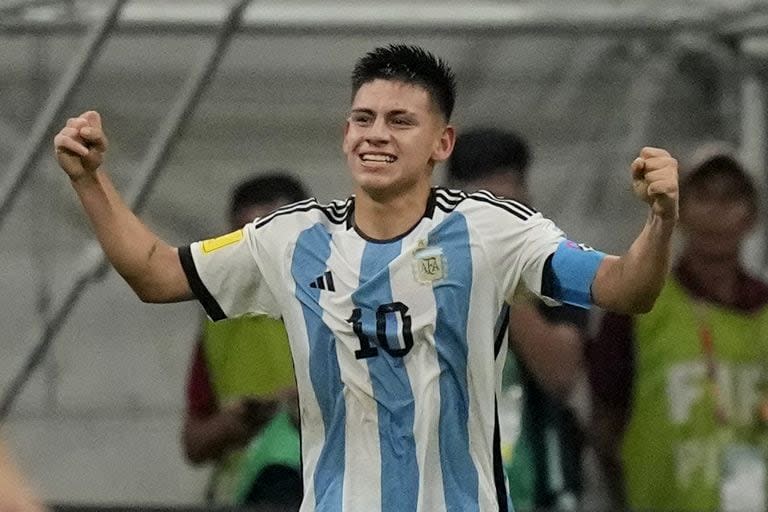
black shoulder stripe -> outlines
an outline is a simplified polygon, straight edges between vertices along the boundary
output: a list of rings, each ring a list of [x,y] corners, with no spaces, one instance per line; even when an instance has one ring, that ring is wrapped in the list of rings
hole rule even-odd
[[[441,210],[446,213],[450,213],[455,209],[458,204],[445,204],[439,200],[435,202],[435,206]]]
[[[253,226],[257,229],[267,224],[274,219],[281,216],[293,213],[302,212],[307,212],[313,210],[320,210],[333,224],[344,224],[349,214],[351,201],[344,203],[333,203],[330,205],[321,205],[314,199],[310,199],[302,202],[292,204],[278,209],[265,217],[257,221]]]
[[[446,205],[452,205],[454,206],[459,204],[465,200],[462,198],[457,199],[455,198],[449,198],[435,195],[435,201],[439,201]]]
[[[455,209],[461,202],[465,200],[467,196],[464,192],[457,190],[453,190],[442,188],[436,188],[434,196],[435,198],[435,205],[443,211],[449,213]]]
[[[524,221],[529,219],[532,215],[521,212],[507,204],[489,199],[483,196],[473,194],[469,197],[475,200],[495,206],[504,210],[514,215],[520,219]]]
[[[481,190],[476,192],[476,194],[482,195],[488,198],[488,199],[514,207],[518,209],[522,212],[534,215],[538,212],[533,208],[517,200],[506,198],[501,198],[494,195],[486,190]]]
[[[461,201],[467,198],[467,194],[464,192],[459,190],[451,189],[439,188],[435,188],[435,195],[439,198],[449,201]]]
[[[500,199],[486,191],[479,191],[468,194],[462,191],[438,188],[435,195],[436,199],[436,205],[446,213],[450,213],[457,206],[466,199],[472,199],[496,206],[516,216],[522,220],[526,220],[538,212],[523,204],[513,200],[507,199]]]
[[[199,275],[193,259],[190,246],[179,247],[178,252],[181,264],[189,283],[191,289],[203,307],[210,318],[215,321],[226,319],[227,317],[223,310],[204,284]]]
[[[281,215],[295,211],[300,211],[299,209],[310,205],[316,202],[315,198],[310,198],[305,200],[280,207],[264,217],[258,220],[255,224],[256,228],[260,227],[270,221],[274,218]]]

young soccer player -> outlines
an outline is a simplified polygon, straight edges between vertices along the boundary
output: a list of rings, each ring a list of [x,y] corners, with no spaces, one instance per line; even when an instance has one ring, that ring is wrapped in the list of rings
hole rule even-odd
[[[509,510],[499,450],[495,397],[503,364],[493,326],[505,301],[512,301],[520,287],[553,301],[632,312],[649,310],[661,287],[668,267],[670,237],[677,218],[677,162],[664,150],[645,147],[631,166],[635,193],[651,206],[647,223],[625,256],[608,256],[567,240],[554,224],[529,207],[480,192],[472,194],[431,187],[432,167],[450,156],[456,135],[450,119],[454,103],[454,76],[445,63],[417,46],[393,45],[372,50],[357,62],[352,75],[352,106],[344,128],[343,148],[354,183],[354,197],[322,205],[312,199],[287,206],[228,235],[179,248],[163,243],[123,204],[102,166],[107,143],[98,113],[90,111],[70,120],[54,139],[60,165],[66,171],[110,261],[144,302],[170,302],[197,297],[213,320],[254,313],[283,317],[291,345],[300,399],[305,495],[301,511]]]

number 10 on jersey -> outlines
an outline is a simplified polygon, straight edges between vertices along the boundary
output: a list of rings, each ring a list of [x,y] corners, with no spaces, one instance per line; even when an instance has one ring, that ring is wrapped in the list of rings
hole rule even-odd
[[[379,305],[376,311],[376,335],[374,340],[364,332],[362,324],[362,308],[354,308],[352,315],[347,321],[351,323],[354,331],[360,342],[360,349],[355,351],[356,359],[363,359],[377,356],[379,347],[394,357],[403,357],[413,348],[413,338],[411,330],[411,318],[407,313],[409,308],[401,302],[393,302]],[[400,330],[392,332],[387,327],[389,318],[393,319],[388,323],[400,326]],[[404,342],[401,348],[399,341],[400,336]],[[389,343],[391,338],[394,343]]]

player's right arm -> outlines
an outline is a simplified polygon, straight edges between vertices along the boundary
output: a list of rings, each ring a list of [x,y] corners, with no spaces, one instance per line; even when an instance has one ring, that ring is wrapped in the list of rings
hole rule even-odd
[[[180,262],[177,249],[164,242],[146,227],[122,200],[102,166],[107,143],[99,114],[94,111],[88,111],[75,118],[70,118],[54,139],[57,160],[62,169],[67,173],[102,247],[113,266],[144,302],[174,302],[194,298]]]

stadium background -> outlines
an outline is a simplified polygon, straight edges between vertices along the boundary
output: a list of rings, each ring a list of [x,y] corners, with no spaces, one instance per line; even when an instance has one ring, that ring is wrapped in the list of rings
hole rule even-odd
[[[278,167],[295,170],[322,201],[347,195],[350,185],[340,150],[342,123],[349,100],[348,74],[356,57],[377,45],[398,40],[420,44],[446,58],[458,74],[459,96],[454,122],[459,128],[491,123],[521,131],[533,145],[532,186],[535,206],[560,224],[572,237],[612,252],[626,247],[645,217],[629,192],[628,164],[643,144],[670,148],[685,165],[702,142],[719,141],[736,148],[764,190],[766,163],[766,65],[768,61],[768,2],[751,0],[557,0],[489,2],[253,2],[227,44],[214,51],[231,3],[220,1],[78,1],[0,0],[0,380],[5,430],[21,467],[51,503],[184,505],[198,503],[207,473],[184,464],[178,437],[186,369],[201,310],[194,304],[151,306],[140,303],[113,271],[75,294],[76,278],[99,261],[84,217],[63,173],[54,166],[48,119],[57,130],[67,116],[92,108],[101,111],[111,143],[108,165],[120,190],[132,194],[151,170],[151,152],[165,146],[169,151],[147,191],[142,217],[167,240],[178,245],[224,231],[229,186],[248,173]],[[168,138],[170,121],[192,90],[207,58],[221,56],[179,138]],[[746,257],[751,269],[765,270],[764,222],[754,235]],[[47,347],[36,370],[27,380],[22,370],[36,347]],[[80,61],[90,64],[68,94],[64,87]],[[34,142],[44,133],[39,152]]]

